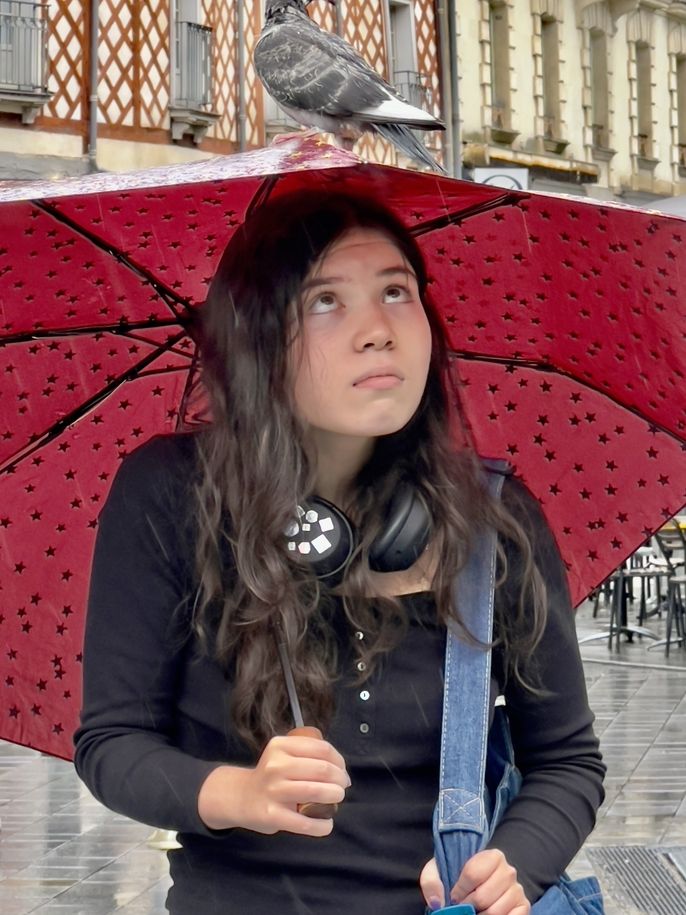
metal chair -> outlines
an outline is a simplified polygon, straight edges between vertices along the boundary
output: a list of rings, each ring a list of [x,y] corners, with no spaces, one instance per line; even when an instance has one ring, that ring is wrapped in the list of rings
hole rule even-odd
[[[578,640],[580,644],[607,638],[609,649],[615,639],[618,650],[622,633],[627,636],[627,641],[632,642],[635,635],[658,640],[658,635],[643,625],[646,615],[646,598],[645,581],[665,573],[652,568],[631,568],[630,564],[624,563],[599,586],[596,602],[598,601],[601,590],[609,594],[611,610],[608,629],[587,635]],[[641,580],[641,600],[638,624],[631,624],[628,620],[628,605],[632,597],[632,580]]]
[[[666,605],[666,625],[665,638],[659,640],[649,647],[649,650],[664,646],[667,657],[673,643],[686,647],[686,609],[682,590],[686,584],[686,537],[679,523],[670,523],[655,534],[655,538],[669,571]],[[671,638],[673,629],[676,637]]]

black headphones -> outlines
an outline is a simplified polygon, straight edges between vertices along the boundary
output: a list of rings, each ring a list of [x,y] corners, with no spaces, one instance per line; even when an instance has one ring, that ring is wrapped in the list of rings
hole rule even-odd
[[[343,512],[330,502],[315,496],[297,507],[297,517],[286,530],[287,549],[305,559],[312,567],[317,577],[331,587],[339,583],[357,542],[357,537],[352,524]],[[430,514],[424,498],[408,483],[399,487],[388,505],[382,529],[371,545],[369,559],[370,566],[374,571],[388,572],[410,568],[428,544],[432,527]]]

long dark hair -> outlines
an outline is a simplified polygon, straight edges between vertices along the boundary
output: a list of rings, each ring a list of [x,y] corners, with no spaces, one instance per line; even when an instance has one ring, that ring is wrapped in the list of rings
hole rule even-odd
[[[332,713],[331,682],[336,676],[336,643],[332,633],[331,613],[338,606],[353,626],[366,632],[364,641],[355,642],[366,678],[377,656],[394,646],[407,620],[402,602],[394,598],[370,598],[369,547],[379,530],[386,504],[401,480],[410,480],[427,501],[433,520],[433,542],[440,559],[432,584],[439,620],[460,616],[450,599],[454,574],[464,564],[475,530],[489,523],[521,552],[524,571],[518,607],[509,609],[498,626],[511,674],[521,679],[521,664],[541,634],[545,615],[543,584],[532,562],[528,537],[504,506],[491,500],[484,490],[480,465],[469,443],[450,362],[443,321],[428,297],[425,265],[418,244],[386,206],[362,196],[303,191],[274,198],[258,207],[231,238],[212,281],[202,315],[200,342],[204,384],[209,392],[213,422],[198,440],[202,472],[196,492],[198,534],[195,560],[199,586],[193,623],[204,644],[231,673],[233,718],[239,734],[256,749],[292,724],[275,646],[276,632],[286,641],[301,702],[308,722],[326,726]],[[350,505],[342,506],[354,517],[362,539],[347,569],[339,602],[287,553],[283,532],[293,517],[296,504],[314,491],[314,470],[308,457],[305,432],[297,418],[289,375],[288,352],[299,325],[292,320],[304,279],[333,243],[352,228],[377,228],[391,238],[414,270],[432,333],[432,355],[426,387],[416,414],[400,432],[377,438],[371,457],[359,473]],[[500,569],[505,576],[505,557],[500,550]]]

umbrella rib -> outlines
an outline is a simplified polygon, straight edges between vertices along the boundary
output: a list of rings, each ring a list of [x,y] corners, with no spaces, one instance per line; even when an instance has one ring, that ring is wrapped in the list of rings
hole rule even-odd
[[[158,341],[151,339],[146,335],[133,333],[126,335],[127,339],[142,343],[149,346],[159,346]],[[172,353],[188,359],[192,359],[183,347],[176,348],[174,345],[168,351]],[[183,325],[186,336],[192,337],[192,333],[189,327]],[[178,322],[169,322],[169,326],[178,326]],[[152,325],[149,329],[155,329],[156,325]]]
[[[524,368],[530,368],[542,371],[546,371],[553,373],[566,374],[549,363],[544,362],[533,359],[525,359],[514,357],[497,356],[475,352],[459,350],[451,350],[449,354],[450,356],[468,361],[473,361],[491,363],[508,366],[511,365]],[[569,375],[570,378],[574,376]]]
[[[481,203],[456,211],[447,213],[420,223],[410,228],[410,232],[413,236],[417,237],[451,225],[458,225],[464,220],[503,206],[517,206],[524,198],[520,195],[506,193],[490,201]]]
[[[246,210],[244,220],[245,221],[262,205],[267,202],[280,179],[281,175],[272,175],[265,178],[260,184],[257,190],[251,199]]]
[[[684,447],[684,443],[680,436],[654,419],[646,417],[637,409],[621,401],[605,390],[591,383],[580,379],[569,372],[548,363],[533,359],[523,359],[508,357],[501,357],[458,350],[451,350],[449,354],[452,358],[475,362],[479,362],[530,369],[563,377],[597,394],[646,423],[656,430],[663,433]]]
[[[187,366],[176,365],[178,366],[167,366],[163,368],[156,368],[145,371],[140,371],[136,373],[136,378],[153,377],[157,377],[166,374],[172,374],[180,372],[188,372],[189,370]],[[177,350],[170,350],[169,352],[181,355],[188,358],[186,353],[181,353]]]
[[[176,327],[184,318],[174,319],[136,322],[121,322],[111,325],[102,325],[80,326],[69,329],[36,330],[13,335],[9,335],[0,339],[0,347],[11,344],[16,344],[54,338],[92,335],[98,333],[106,333],[124,336],[130,335],[132,331],[138,330],[155,329],[159,327]]]
[[[79,420],[111,394],[124,383],[137,377],[140,371],[164,353],[170,350],[186,335],[185,330],[172,338],[165,344],[160,346],[153,352],[145,356],[134,366],[114,379],[76,408],[49,427],[36,439],[8,461],[0,466],[0,474],[5,473],[9,474],[14,473],[18,464],[55,439],[71,425]]]
[[[39,200],[33,200],[32,205],[68,227],[129,269],[155,290],[176,318],[180,320],[180,315],[176,305],[187,311],[190,310],[189,302],[174,292],[162,283],[154,275],[132,260],[130,256],[107,242],[62,212],[53,205]]]

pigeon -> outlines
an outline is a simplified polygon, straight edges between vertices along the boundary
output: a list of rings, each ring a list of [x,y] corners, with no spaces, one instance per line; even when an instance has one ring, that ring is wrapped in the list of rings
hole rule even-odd
[[[391,142],[404,154],[435,171],[446,173],[411,132],[417,129],[426,130],[445,129],[443,123],[425,111],[410,104],[370,66],[354,48],[339,36],[321,29],[305,12],[311,0],[266,0],[264,26],[254,50],[253,59],[256,71],[267,92],[288,115],[304,126],[330,132],[340,137],[351,132],[357,138],[366,130],[374,131]]]

